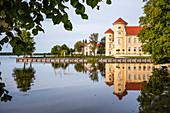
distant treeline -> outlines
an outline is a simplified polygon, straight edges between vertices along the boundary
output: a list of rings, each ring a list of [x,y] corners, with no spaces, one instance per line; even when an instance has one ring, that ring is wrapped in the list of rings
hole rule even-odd
[[[1,57],[3,55],[16,55],[11,52],[0,52]],[[51,53],[33,53],[33,55],[51,55]],[[23,55],[23,54],[22,53],[22,55]]]
[[[0,55],[15,55],[11,52],[0,52]]]

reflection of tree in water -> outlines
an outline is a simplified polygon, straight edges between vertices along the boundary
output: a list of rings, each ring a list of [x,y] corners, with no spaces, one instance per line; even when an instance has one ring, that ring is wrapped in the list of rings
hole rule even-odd
[[[155,68],[152,73],[152,77],[151,75],[150,78],[148,82],[144,81],[142,85],[141,94],[137,99],[139,103],[140,101],[140,108],[141,112],[145,112],[149,111],[151,106],[151,102],[155,99],[155,97],[162,94],[165,89],[166,84],[169,80],[168,79],[168,75],[167,68],[157,69]]]
[[[21,89],[19,90],[25,92],[26,92],[26,91],[31,89],[31,82],[32,84],[34,79],[35,81],[35,75],[34,77],[35,71],[31,66],[29,68],[25,68],[25,64],[24,63],[24,68],[20,69],[22,68],[16,68],[13,70],[13,74],[12,74],[14,78],[14,80],[15,80],[17,84],[17,88]]]
[[[105,77],[105,63],[98,63],[97,66],[100,71],[101,75],[101,76]]]
[[[76,63],[74,67],[74,69],[78,72],[84,72],[84,64],[82,63]]]
[[[53,68],[56,69],[61,68],[65,70],[69,65],[69,63],[51,63]]]
[[[98,82],[98,78],[97,65],[96,67],[95,63],[92,63],[90,67],[90,71],[89,76],[90,74],[89,78],[90,77],[92,81],[94,81]]]
[[[93,81],[97,81],[98,83],[98,74],[97,70],[99,70],[101,74],[101,75],[105,77],[105,64],[103,63],[93,63],[89,64],[90,65],[89,69],[86,69],[85,68],[84,64],[85,65],[84,63],[76,63],[74,67],[77,72],[83,72],[83,73],[88,71],[86,70],[88,70],[90,79]],[[85,64],[87,65],[89,65],[87,64]]]
[[[0,83],[0,97],[1,101],[5,102],[10,101],[11,101],[12,98],[13,97],[7,94],[10,92],[5,89],[5,83],[1,82]],[[0,80],[2,80],[1,75],[1,71],[0,74]]]

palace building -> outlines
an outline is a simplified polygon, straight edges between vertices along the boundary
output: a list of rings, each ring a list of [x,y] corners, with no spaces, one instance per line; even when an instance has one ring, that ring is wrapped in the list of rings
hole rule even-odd
[[[142,28],[143,27],[135,26],[127,26],[128,23],[121,18],[120,18],[113,23],[114,28],[114,32],[112,29],[108,29],[105,33],[106,40],[105,43],[105,52],[106,56],[113,56],[121,54],[130,55],[142,55],[144,54],[141,49],[141,46],[142,44],[137,36],[137,35],[140,31]]]

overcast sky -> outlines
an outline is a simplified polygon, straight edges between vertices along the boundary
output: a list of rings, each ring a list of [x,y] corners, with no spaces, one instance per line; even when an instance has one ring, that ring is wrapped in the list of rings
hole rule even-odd
[[[99,33],[99,42],[101,38],[105,36],[104,32],[109,28],[113,29],[113,27],[112,23],[118,19],[120,17],[125,20],[128,24],[128,26],[138,26],[139,24],[139,17],[143,15],[143,11],[142,7],[144,6],[144,3],[142,3],[142,0],[112,0],[112,4],[110,5],[105,4],[107,3],[100,3],[100,10],[95,9],[93,10],[92,11],[91,7],[86,6],[86,13],[88,14],[89,18],[88,20],[84,20],[79,17],[81,16],[76,15],[73,8],[70,7],[70,9],[66,11],[69,13],[69,18],[71,21],[73,25],[73,29],[72,31],[68,31],[64,29],[63,24],[56,25],[54,26],[51,20],[45,20],[42,24],[45,31],[45,33],[40,33],[33,39],[36,43],[36,51],[34,52],[50,52],[52,47],[56,45],[60,45],[65,44],[69,47],[73,48],[75,43],[78,41],[82,41],[83,39],[87,39],[89,42],[89,38],[90,34],[95,33]],[[3,52],[12,51],[10,45],[6,45],[4,46],[3,47]]]

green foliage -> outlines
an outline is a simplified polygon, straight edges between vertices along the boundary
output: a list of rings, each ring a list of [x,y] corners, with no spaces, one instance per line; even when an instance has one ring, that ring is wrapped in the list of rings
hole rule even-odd
[[[57,69],[61,68],[65,70],[69,65],[69,63],[51,63],[53,68],[56,69]]]
[[[62,56],[67,55],[68,55],[68,51],[66,50],[62,50],[61,53]]]
[[[75,43],[74,48],[76,51],[81,52],[83,47],[84,47],[83,42],[79,41]]]
[[[61,51],[61,47],[58,45],[54,46],[51,50],[51,54],[56,55],[60,55]]]
[[[18,52],[14,54],[17,54],[19,56],[20,55],[19,52],[23,52],[20,54],[25,54],[23,55],[27,54],[32,55],[32,54],[35,50],[35,43],[33,39],[33,37],[31,37],[31,33],[25,30],[22,30],[20,35],[17,37],[20,38],[25,44],[23,47],[22,45],[18,46],[20,45],[16,46],[16,48],[21,46],[22,47],[17,49]],[[18,50],[22,49],[21,50],[21,51]]]
[[[97,47],[96,45],[98,42],[98,33],[94,33],[90,35],[89,39],[91,46],[90,44],[90,48],[94,54],[95,57],[95,51]]]
[[[0,83],[0,97],[1,101],[5,102],[10,101],[11,101],[12,97],[13,96],[8,95],[9,91],[8,91],[3,87],[5,87],[5,83],[1,82]],[[1,71],[0,74],[0,81],[2,79],[1,76]]]
[[[142,49],[145,52],[147,52],[151,54],[151,58],[153,62],[158,63],[163,63],[168,62],[168,58],[170,58],[170,24],[169,19],[170,21],[170,5],[169,7],[170,1],[168,0],[144,0],[146,3],[144,7],[144,12],[145,16],[140,17],[140,21],[139,22],[142,27],[143,25],[143,28],[139,34],[138,35],[138,36],[143,44]]]
[[[98,54],[99,52],[101,57],[102,54],[105,54],[105,37],[103,37],[100,42],[100,45],[98,47]]]
[[[76,63],[74,67],[74,69],[78,72],[83,72],[84,70],[84,65],[81,63]]]
[[[97,63],[99,61],[95,58],[96,59],[92,58],[94,59],[90,58],[88,60],[87,58],[87,63]]]
[[[165,89],[165,84],[169,81],[168,79],[168,75],[167,68],[157,69],[155,68],[152,73],[148,82],[144,81],[142,85],[141,94],[137,99],[140,103],[140,107],[144,110],[149,106],[151,105],[151,103],[153,100],[157,95],[161,95]]]
[[[120,50],[121,49],[117,49],[115,50],[119,52]]]
[[[44,32],[43,28],[41,23],[43,22],[45,18],[52,20],[54,25],[58,24],[63,23],[65,29],[68,30],[72,30],[73,28],[72,24],[70,20],[66,11],[66,10],[70,9],[66,6],[70,4],[75,10],[76,14],[81,16],[82,19],[88,19],[88,15],[85,12],[85,5],[89,5],[92,9],[96,7],[98,9],[99,9],[99,5],[98,4],[103,1],[101,0],[84,0],[81,2],[78,0],[1,0],[0,3],[0,35],[5,34],[5,38],[0,40],[0,50],[1,50],[4,43],[10,43],[11,47],[13,47],[13,52],[18,55],[22,54],[23,48],[26,43],[18,37],[21,35],[21,29],[25,29],[31,31],[33,35],[37,35],[40,31]],[[112,1],[108,0],[105,2],[109,5]],[[18,35],[16,36],[14,35],[14,31]]]
[[[67,54],[70,54],[70,50],[68,46],[65,44],[64,43],[61,47],[61,50],[67,50]]]
[[[33,82],[34,79],[35,81],[35,75],[34,77],[35,71],[32,67],[26,68],[25,69],[25,65],[24,68],[20,69],[21,68],[16,68],[13,70],[13,74],[12,74],[14,78],[14,80],[15,80],[17,84],[17,88],[21,89],[19,90],[25,92],[26,92],[26,91],[31,89],[31,85]]]

